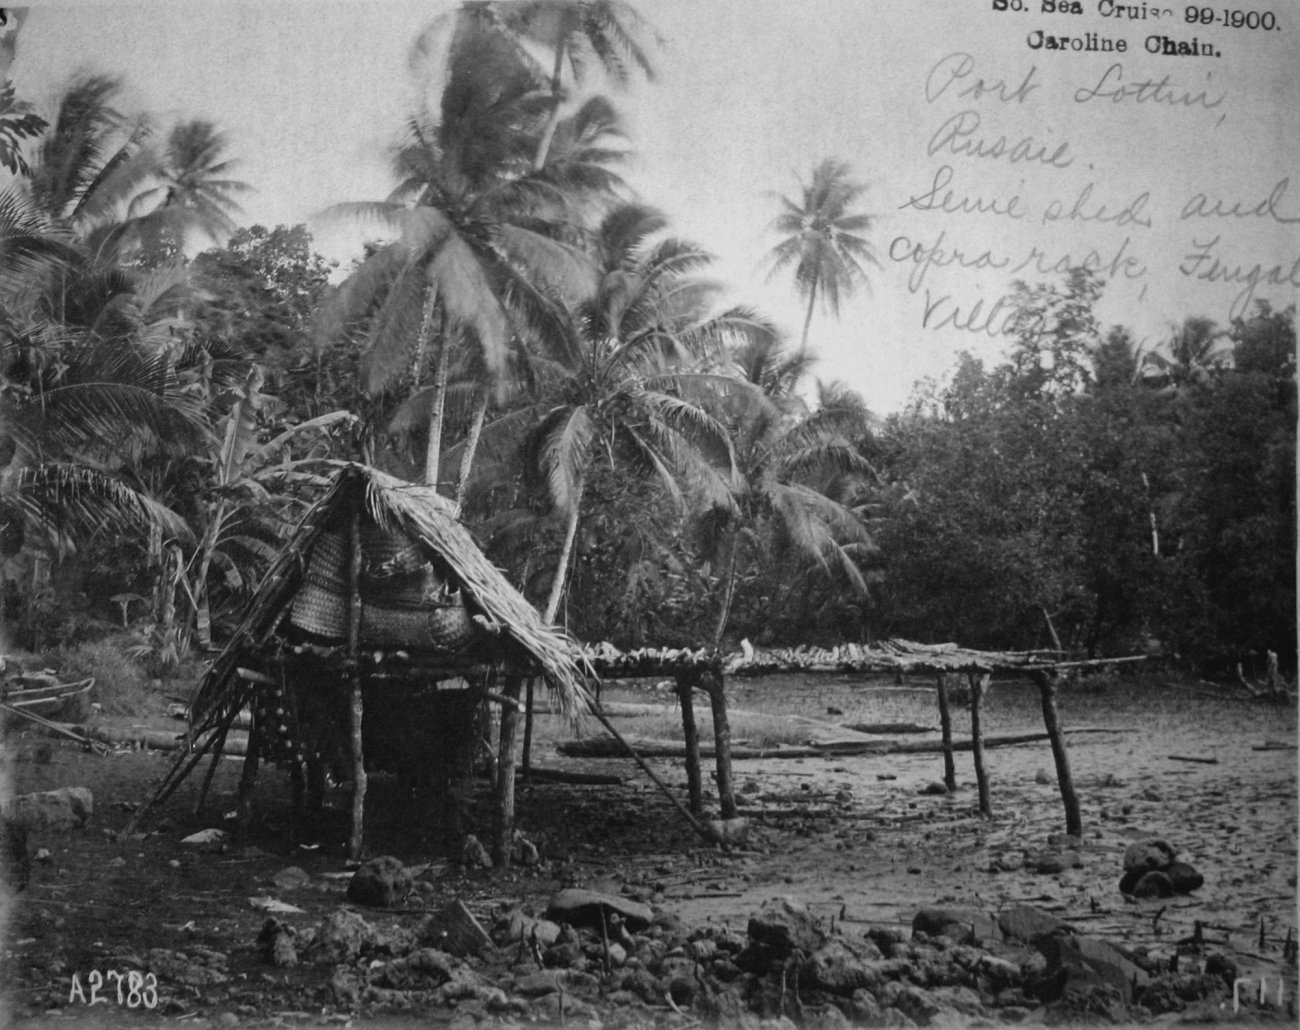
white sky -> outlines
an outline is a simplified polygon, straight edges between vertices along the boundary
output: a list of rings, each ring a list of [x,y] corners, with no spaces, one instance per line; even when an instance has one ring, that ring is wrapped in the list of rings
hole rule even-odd
[[[700,242],[720,258],[714,274],[733,287],[732,299],[760,307],[798,339],[804,310],[787,277],[766,281],[761,260],[777,239],[768,231],[777,192],[793,194],[814,163],[829,155],[846,160],[869,189],[863,206],[880,216],[872,236],[882,266],[835,320],[817,313],[811,341],[822,358],[817,375],[850,383],[881,413],[901,406],[918,377],[943,375],[960,348],[995,357],[1004,339],[922,324],[929,303],[932,323],[983,300],[985,313],[1015,278],[1041,279],[1032,266],[1011,272],[1038,249],[1049,266],[1068,253],[1077,263],[1093,250],[1108,267],[1117,252],[1133,260],[1107,289],[1100,312],[1105,321],[1131,325],[1150,346],[1186,314],[1204,314],[1226,323],[1248,286],[1243,280],[1258,266],[1254,295],[1282,304],[1295,301],[1299,237],[1300,175],[1300,9],[1282,3],[1274,31],[1186,25],[1182,3],[1160,20],[1130,21],[1101,16],[1097,0],[1084,0],[1084,15],[1042,14],[1039,0],[1024,0],[1027,11],[993,12],[989,0],[704,0],[645,0],[636,6],[666,39],[657,82],[617,96],[628,117],[636,159],[629,176],[646,200],[667,210],[678,234]],[[78,69],[120,72],[127,77],[133,103],[167,117],[213,117],[228,133],[241,177],[258,188],[244,203],[246,223],[297,223],[340,201],[381,197],[389,189],[383,155],[408,106],[407,50],[417,31],[452,4],[395,2],[47,4],[34,8],[23,28],[12,72],[21,96],[43,104]],[[904,206],[930,191],[937,176],[949,175],[954,207],[967,195],[1004,206],[1018,193],[1018,220],[990,213],[944,213]],[[927,268],[891,259],[940,242],[946,258],[954,248],[973,260],[986,251],[1000,269]],[[1126,42],[1126,53],[1030,49],[1032,31]],[[1089,220],[1042,222],[1053,202],[1067,215],[1090,186],[1082,213],[1115,215],[1146,194],[1126,226]],[[1149,55],[1143,45],[1153,34],[1215,47],[1218,58]],[[1010,159],[1012,146],[1029,135],[1031,153],[1067,145],[1054,166]],[[1198,195],[1242,216],[1180,217]],[[936,137],[954,117],[975,130],[945,148]],[[979,79],[989,88],[1005,79],[1007,100],[969,92]],[[969,145],[982,138],[989,149],[1005,136],[1002,156],[973,156]],[[345,241],[320,231],[321,248],[341,255]],[[1222,261],[1211,282],[1199,281],[1214,257]],[[1167,103],[1190,92],[1206,103]],[[1009,96],[1030,75],[1023,100]]]

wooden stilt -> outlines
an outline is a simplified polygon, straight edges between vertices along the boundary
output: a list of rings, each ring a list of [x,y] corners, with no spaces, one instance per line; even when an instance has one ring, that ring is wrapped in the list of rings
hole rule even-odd
[[[194,810],[196,815],[202,811],[204,805],[224,748],[225,742],[230,725],[230,721],[226,721],[221,727],[216,736],[215,742],[212,746],[212,755],[210,763],[201,786]],[[198,757],[202,757],[202,752],[207,749],[205,745],[198,753]]]
[[[980,814],[988,818],[992,815],[988,776],[984,760],[984,750],[982,726],[982,700],[989,681],[989,674],[971,672],[968,676],[971,692],[971,717],[972,751],[978,790],[979,808]]]
[[[210,734],[205,743],[189,756],[182,770],[179,758],[165,777],[152,798],[138,808],[131,816],[122,832],[123,837],[129,836],[148,813],[165,802],[184,780],[212,746],[214,739]]]
[[[1030,674],[1040,691],[1044,721],[1054,758],[1060,790],[1065,809],[1067,833],[1077,837],[1082,837],[1082,824],[1079,800],[1074,788],[1064,736],[1062,732],[1056,702],[1056,672],[1052,670],[1034,670]]]
[[[346,667],[350,674],[351,685],[350,704],[351,751],[353,783],[351,805],[351,830],[349,842],[349,856],[354,861],[360,860],[363,848],[364,822],[364,801],[367,785],[362,741],[363,713],[362,677],[358,659],[362,606],[360,591],[360,579],[362,560],[360,533],[361,513],[359,507],[352,515],[350,530],[349,615]]]
[[[248,736],[247,749],[239,786],[236,827],[239,834],[243,835],[251,821],[253,796],[258,772],[263,731],[260,718],[254,705]]]
[[[937,692],[944,765],[944,782],[949,792],[956,791],[955,767],[953,755],[952,722],[946,683],[946,674],[941,672],[937,674]]]
[[[514,833],[516,744],[518,733],[519,713],[517,705],[501,705],[497,784],[495,795],[496,809],[496,822],[492,851],[493,863],[499,867],[509,866]],[[520,678],[512,676],[505,685],[505,696],[517,702],[521,691]]]
[[[534,712],[534,691],[535,679],[531,676],[527,681],[525,692],[525,713],[523,743],[521,767],[522,771],[522,778],[525,783],[530,782],[531,749],[533,732]]]
[[[688,785],[689,805],[692,812],[697,815],[703,810],[701,766],[698,731],[695,719],[693,704],[693,693],[695,678],[687,673],[680,673],[676,678],[676,688],[680,704],[686,753],[685,761]]]
[[[717,770],[717,784],[722,819],[731,819],[738,816],[734,792],[731,756],[731,734],[726,704],[723,678],[720,672],[707,671],[701,674],[701,685],[710,697],[715,737],[715,758]]]

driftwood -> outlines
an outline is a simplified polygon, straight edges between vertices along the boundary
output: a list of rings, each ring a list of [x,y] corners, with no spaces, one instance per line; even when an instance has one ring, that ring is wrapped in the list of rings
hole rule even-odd
[[[842,728],[861,733],[875,735],[926,733],[934,732],[934,728],[911,723],[853,723],[851,724],[844,724]]]
[[[807,746],[781,746],[770,748],[732,746],[731,757],[740,760],[781,759],[866,755],[880,755],[942,752],[943,746],[941,741],[899,741],[846,740],[820,743]],[[564,756],[586,758],[615,758],[624,756],[624,750],[607,739],[595,737],[558,742],[557,748]],[[668,742],[636,740],[632,742],[639,754],[647,758],[682,759],[686,756],[685,747]],[[1041,742],[1049,739],[1046,733],[986,737],[983,743],[985,748]],[[1062,730],[1068,734],[1137,732],[1131,728],[1086,727]],[[970,751],[972,746],[971,740],[953,740],[953,751]],[[701,757],[714,757],[714,747],[700,746]]]
[[[1218,764],[1218,758],[1193,757],[1191,756],[1168,755],[1167,759],[1178,761],[1205,764]]]

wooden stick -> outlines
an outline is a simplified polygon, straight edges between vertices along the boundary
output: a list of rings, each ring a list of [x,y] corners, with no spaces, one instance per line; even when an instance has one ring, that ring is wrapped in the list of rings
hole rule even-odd
[[[1170,755],[1166,757],[1171,760],[1193,763],[1208,764],[1218,764],[1218,758],[1213,758],[1197,757],[1174,755]]]
[[[7,704],[0,704],[0,710],[24,718],[52,731],[74,740],[99,753],[103,753],[108,750],[90,739],[41,716]]]
[[[940,671],[937,675],[937,692],[941,729],[942,746],[944,761],[944,782],[949,792],[956,791],[955,767],[953,755],[951,714],[946,686],[946,675]]]
[[[262,731],[261,721],[254,706],[248,737],[247,748],[239,786],[237,812],[237,829],[242,834],[251,820],[252,799],[257,777],[260,755]]]
[[[210,745],[212,749],[212,759],[201,786],[194,810],[196,815],[201,812],[205,802],[217,767],[223,751],[227,735],[233,718],[223,724],[215,738],[215,744],[212,737],[205,743],[199,753],[199,758]]]
[[[1066,814],[1067,833],[1076,837],[1082,837],[1082,825],[1080,804],[1073,783],[1065,741],[1061,728],[1055,697],[1056,673],[1051,670],[1039,670],[1030,674],[1039,687],[1045,727],[1049,735],[1058,778],[1058,783]]]
[[[714,838],[705,826],[690,812],[686,808],[631,744],[623,737],[598,707],[592,709],[592,713],[605,728],[623,747],[653,782],[670,801],[703,840],[714,844]]]
[[[535,704],[534,699],[534,691],[535,677],[529,677],[525,689],[524,726],[522,764],[522,775],[525,783],[530,782],[531,756],[533,733]]]
[[[364,824],[364,802],[367,784],[363,748],[363,699],[362,678],[358,660],[362,609],[360,586],[362,552],[360,532],[361,512],[359,506],[352,514],[350,529],[349,616],[347,648],[347,662],[351,676],[350,718],[353,783],[351,806],[351,830],[349,842],[349,857],[359,862],[363,848]]]
[[[519,704],[501,706],[497,785],[496,792],[495,833],[493,843],[493,861],[497,867],[509,866],[513,841],[515,798],[515,768],[517,757],[516,743],[518,734]],[[505,688],[507,695],[517,701],[522,687],[519,677],[511,676],[507,681]]]
[[[967,674],[971,690],[970,709],[971,713],[972,751],[978,790],[979,812],[986,817],[991,817],[991,802],[987,772],[984,761],[984,750],[982,736],[982,699],[990,677],[985,673],[972,672]]]
[[[693,691],[696,685],[696,676],[691,673],[680,673],[676,679],[677,693],[680,701],[685,749],[685,758],[688,786],[689,805],[692,812],[698,815],[703,809],[701,764],[699,738],[693,707]]]

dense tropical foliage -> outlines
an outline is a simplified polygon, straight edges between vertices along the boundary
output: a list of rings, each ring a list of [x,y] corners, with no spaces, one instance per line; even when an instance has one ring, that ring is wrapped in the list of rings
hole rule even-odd
[[[638,201],[619,174],[629,149],[616,104],[591,87],[654,77],[654,33],[625,2],[468,3],[417,41],[427,94],[412,107],[391,148],[392,190],[379,201],[339,203],[328,215],[372,226],[376,237],[348,269],[325,263],[304,226],[239,227],[242,183],[219,126],[184,118],[169,126],[121,108],[122,83],[99,75],[72,80],[53,110],[38,113],[5,85],[0,103],[0,546],[5,633],[29,648],[131,625],[139,649],[167,662],[219,643],[281,541],[340,461],[360,460],[440,486],[497,561],[541,611],[581,636],[631,644],[827,643],[891,635],[992,647],[1057,647],[1088,655],[1161,650],[1214,673],[1263,662],[1270,649],[1295,668],[1295,311],[1258,306],[1226,327],[1191,313],[1145,354],[1123,326],[1101,327],[1094,313],[1105,284],[1086,271],[1015,287],[1006,359],[991,367],[965,356],[945,381],[920,385],[908,409],[881,420],[848,388],[813,380],[816,304],[835,315],[875,264],[862,188],[843,161],[820,159],[796,198],[782,198],[769,262],[807,302],[797,342],[757,312],[729,305],[702,246],[673,236],[668,217]]]

